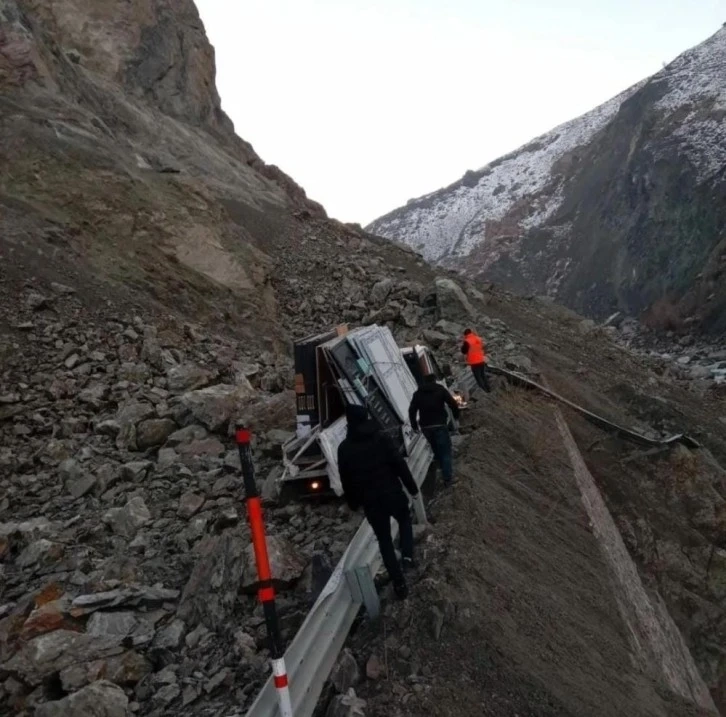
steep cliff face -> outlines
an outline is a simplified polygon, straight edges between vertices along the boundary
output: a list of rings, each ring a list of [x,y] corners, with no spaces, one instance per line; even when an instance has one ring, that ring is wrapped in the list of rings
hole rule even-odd
[[[675,320],[693,316],[707,331],[726,331],[726,203],[724,199],[726,187],[726,29],[722,29],[706,42],[683,55],[659,73],[584,116],[563,125],[476,172],[469,172],[456,184],[413,201],[370,224],[369,230],[415,247],[429,259],[504,283],[522,292],[545,293],[582,312],[600,318],[618,310],[636,314],[645,313],[657,322],[664,313]]]
[[[304,191],[276,167],[265,165],[249,144],[235,136],[232,124],[222,110],[215,85],[214,55],[192,0],[135,0],[123,3],[91,0],[0,0],[0,250],[6,259],[28,255],[22,271],[34,271],[33,257],[52,257],[52,262],[36,262],[39,273],[52,267],[80,271],[85,279],[172,307],[185,300],[190,311],[245,313],[267,319],[276,311],[270,284],[272,260],[266,247],[271,238],[293,237],[299,229],[297,215],[325,217],[322,207],[306,198]],[[9,271],[19,262],[5,261]]]
[[[40,39],[48,48],[95,75],[125,88],[131,95],[174,117],[202,125],[229,130],[232,126],[222,112],[215,84],[214,53],[206,38],[196,7],[190,2],[173,2],[169,0],[133,0],[121,3],[105,0],[54,0],[50,2],[27,0],[17,4]]]

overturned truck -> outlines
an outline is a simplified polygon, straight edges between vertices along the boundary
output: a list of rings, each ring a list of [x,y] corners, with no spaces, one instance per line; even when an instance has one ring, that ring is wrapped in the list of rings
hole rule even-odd
[[[432,374],[446,387],[445,377],[429,349],[421,344],[400,349],[389,329],[375,325],[351,330],[344,324],[324,333],[305,338],[295,345],[295,386],[297,406],[297,435],[283,447],[283,487],[300,495],[330,494],[343,495],[337,464],[337,450],[346,433],[345,407],[350,404],[367,406],[371,416],[403,455],[411,458],[422,437],[413,431],[408,416],[408,410],[413,394],[426,375]],[[451,392],[460,405],[465,406],[464,396],[456,390]]]

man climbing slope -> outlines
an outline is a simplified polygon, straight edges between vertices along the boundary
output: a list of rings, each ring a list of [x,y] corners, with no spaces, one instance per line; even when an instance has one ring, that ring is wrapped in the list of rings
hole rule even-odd
[[[451,409],[454,419],[459,419],[459,406],[445,387],[436,382],[436,378],[433,374],[425,375],[423,384],[414,394],[409,409],[409,417],[412,428],[417,431],[419,427],[433,450],[434,455],[440,466],[444,485],[449,487],[453,482],[453,470],[452,447],[451,439],[447,425],[448,419],[446,409],[447,404]]]
[[[420,491],[405,461],[399,454],[392,443],[379,429],[376,423],[368,418],[367,408],[360,406],[348,406],[346,410],[347,436],[338,448],[338,467],[345,497],[351,509],[356,510],[362,506],[366,517],[376,535],[384,564],[392,581],[396,596],[400,599],[407,598],[408,592],[401,565],[396,558],[391,531],[390,521],[392,517],[398,522],[403,569],[413,567],[413,528],[408,501],[402,483],[413,497]]]
[[[463,342],[461,348],[461,352],[465,355],[467,363],[470,366],[475,379],[478,386],[487,392],[491,391],[486,369],[487,356],[483,339],[476,334],[470,329],[465,329],[463,337]]]

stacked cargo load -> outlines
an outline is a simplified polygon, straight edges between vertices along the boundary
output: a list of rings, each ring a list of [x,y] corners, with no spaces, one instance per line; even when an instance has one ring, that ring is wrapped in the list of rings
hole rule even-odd
[[[308,492],[322,492],[329,489],[338,495],[342,494],[337,465],[337,449],[346,434],[345,406],[350,405],[366,405],[371,416],[402,453],[409,456],[420,437],[412,430],[408,416],[408,407],[419,383],[415,378],[388,328],[374,325],[349,331],[345,325],[305,339],[295,346],[295,360],[298,425],[297,436],[284,447],[284,481],[296,480]],[[423,347],[416,347],[424,353],[429,351]]]

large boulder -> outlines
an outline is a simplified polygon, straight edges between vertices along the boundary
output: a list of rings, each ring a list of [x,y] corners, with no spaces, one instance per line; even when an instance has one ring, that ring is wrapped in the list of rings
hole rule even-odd
[[[147,326],[144,330],[144,339],[142,347],[141,355],[141,359],[158,370],[160,370],[163,366],[162,350],[159,342],[156,328],[152,326]]]
[[[421,319],[422,311],[420,307],[410,302],[406,302],[400,314],[400,320],[403,325],[410,328],[414,328],[419,326]]]
[[[371,290],[370,297],[370,301],[373,306],[378,307],[382,306],[389,297],[394,288],[394,283],[392,279],[388,278],[384,278],[374,284]]]
[[[123,380],[136,384],[144,384],[151,378],[152,372],[149,366],[143,362],[123,362],[118,369],[118,377]]]
[[[55,542],[43,538],[29,544],[18,556],[15,561],[16,566],[23,568],[28,568],[34,566],[38,566],[51,565],[56,562],[62,557],[64,550],[64,546],[60,543]]]
[[[168,438],[166,445],[172,447],[176,447],[180,445],[186,444],[206,438],[208,434],[204,427],[195,425],[191,425],[180,429],[171,434]]]
[[[86,633],[95,636],[118,636],[121,640],[131,634],[139,626],[139,620],[134,612],[130,611],[117,611],[103,612],[99,611],[92,614],[86,627]]]
[[[203,506],[205,502],[205,496],[190,491],[182,495],[179,501],[179,505],[177,513],[181,518],[188,519],[194,516]]]
[[[125,537],[130,538],[134,537],[139,528],[143,526],[151,520],[151,515],[142,497],[137,496],[130,499],[123,508],[111,508],[103,517],[103,522],[111,527],[112,531],[116,534]]]
[[[176,392],[184,391],[201,388],[209,384],[215,378],[213,373],[195,364],[187,363],[181,365],[171,367],[167,372],[167,386],[169,390]]]
[[[364,291],[362,286],[357,282],[352,280],[348,277],[344,277],[341,284],[341,294],[349,304],[354,304],[360,301],[364,298]]]
[[[423,332],[423,338],[425,342],[433,348],[436,349],[440,348],[443,344],[450,340],[450,336],[438,331],[425,329]]]
[[[201,541],[196,550],[197,560],[191,575],[184,589],[177,614],[191,628],[201,624],[212,630],[217,630],[227,625],[233,609],[242,578],[245,563],[244,556],[245,543],[238,534],[228,531],[220,535],[208,536]],[[254,571],[254,580],[258,580]]]
[[[294,391],[290,390],[270,397],[266,397],[247,405],[238,417],[241,422],[256,434],[265,433],[272,429],[284,426],[294,426],[296,419],[296,401]]]
[[[275,536],[267,536],[266,540],[271,572],[274,583],[283,588],[290,586],[300,579],[306,569],[308,561],[292,543],[282,538]],[[254,546],[251,542],[244,551],[244,577],[243,590],[254,590],[257,580]]]
[[[128,650],[122,654],[113,656],[101,661],[96,660],[80,664],[71,665],[60,672],[61,685],[66,692],[74,692],[94,682],[101,676],[118,685],[131,685],[136,684],[152,671],[152,666],[144,657],[134,650]]]
[[[131,713],[128,708],[128,698],[121,688],[105,680],[99,680],[62,699],[40,705],[35,710],[35,717],[128,717]]]
[[[109,387],[105,383],[99,382],[94,382],[80,392],[78,396],[79,402],[89,405],[93,410],[99,410],[107,399],[109,394]]]
[[[236,385],[220,384],[201,389],[188,392],[177,398],[172,405],[172,410],[177,423],[184,426],[199,422],[211,431],[217,431],[224,428],[232,418],[238,415],[255,395],[255,390],[246,379]]]
[[[157,632],[152,643],[155,648],[174,650],[178,649],[186,631],[186,627],[184,621],[179,619],[174,620]]]
[[[26,643],[16,655],[1,666],[1,670],[16,676],[23,680],[26,684],[34,686],[39,685],[63,670],[77,664],[102,659],[125,652],[120,645],[122,638],[118,636],[95,636],[67,630],[57,630],[32,639]]]
[[[136,445],[139,450],[143,450],[164,444],[168,437],[176,430],[177,426],[172,420],[167,418],[161,419],[156,418],[144,420],[136,426]]]
[[[75,498],[80,498],[91,490],[94,486],[96,482],[96,478],[81,466],[79,462],[74,459],[66,459],[59,465],[59,472],[66,488],[71,495]]]
[[[457,283],[450,279],[446,278],[437,278],[435,282],[436,304],[437,317],[439,320],[460,321],[467,321],[476,317],[476,313],[468,298],[461,287]]]
[[[137,441],[137,425],[144,420],[155,417],[155,411],[152,405],[150,404],[132,400],[124,404],[120,409],[116,417],[116,423],[119,427],[119,431],[116,439],[116,444],[119,449],[138,450]]]
[[[43,546],[47,543],[52,545],[56,543],[44,539],[53,538],[60,529],[60,524],[50,522],[47,518],[41,517],[21,522],[0,523],[0,558],[4,557],[13,549],[17,551],[24,551],[37,542],[44,541]],[[33,551],[37,550],[36,546]]]
[[[510,356],[505,359],[505,366],[510,369],[524,373],[531,374],[537,373],[531,360],[527,356],[521,355],[513,355],[515,356]]]

